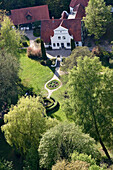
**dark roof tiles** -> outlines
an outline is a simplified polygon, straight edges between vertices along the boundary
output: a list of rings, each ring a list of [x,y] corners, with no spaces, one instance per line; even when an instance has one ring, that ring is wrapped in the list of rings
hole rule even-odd
[[[63,23],[61,19],[55,19],[53,20],[43,20],[41,23],[41,39],[43,39],[45,43],[50,43],[50,36],[53,36],[54,35],[54,31],[53,30],[60,26],[61,23],[61,26],[68,29],[70,35],[73,35],[74,40],[77,41],[81,41],[81,19],[65,19],[64,18]]]
[[[15,25],[30,23],[40,20],[50,19],[49,17],[49,13],[48,6],[46,5],[42,5],[44,6],[39,6],[24,8],[11,10],[11,13],[10,17],[14,24]],[[31,16],[31,18],[29,21],[26,16],[29,15]]]

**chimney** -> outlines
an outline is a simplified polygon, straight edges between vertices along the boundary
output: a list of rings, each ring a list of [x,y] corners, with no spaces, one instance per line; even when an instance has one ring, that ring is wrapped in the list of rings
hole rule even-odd
[[[52,18],[52,23],[54,23],[54,15]]]

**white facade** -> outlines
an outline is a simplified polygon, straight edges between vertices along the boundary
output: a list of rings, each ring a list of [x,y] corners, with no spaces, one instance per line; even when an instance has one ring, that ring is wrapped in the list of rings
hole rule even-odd
[[[67,49],[71,49],[71,39],[73,39],[73,36],[70,36],[68,32],[68,29],[65,28],[61,26],[60,26],[54,30],[54,36],[49,38],[51,39],[51,45],[52,49],[59,49],[63,48]]]

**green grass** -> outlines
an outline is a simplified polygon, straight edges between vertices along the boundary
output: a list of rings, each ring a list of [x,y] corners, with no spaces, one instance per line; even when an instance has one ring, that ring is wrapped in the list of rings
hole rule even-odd
[[[56,112],[52,114],[52,116],[57,118],[58,120],[65,121],[67,120],[65,113],[63,109],[63,105],[65,100],[64,95],[65,92],[67,88],[67,86],[66,82],[61,80],[63,84],[61,88],[60,88],[56,91],[53,92],[51,97],[52,97],[57,101],[59,102],[60,106],[59,110]],[[62,77],[66,77],[63,79],[67,79],[67,75],[66,75]]]
[[[39,63],[39,62],[34,60],[27,57],[25,50],[22,50],[20,54],[20,66],[21,68],[19,72],[19,76],[22,81],[22,83],[25,87],[32,88],[33,88],[33,93],[34,91],[37,95],[37,93],[41,92],[41,94],[45,96],[47,95],[47,91],[44,88],[45,83],[50,80],[53,76],[54,73],[53,72],[48,66],[44,66]]]

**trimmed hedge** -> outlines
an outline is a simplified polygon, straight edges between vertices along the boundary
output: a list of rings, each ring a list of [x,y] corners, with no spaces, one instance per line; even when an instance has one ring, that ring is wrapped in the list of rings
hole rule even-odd
[[[59,106],[59,102],[55,101],[55,99],[51,97],[48,99],[45,97],[43,98],[45,103],[46,101],[51,103],[47,105],[45,105],[47,115],[49,116],[50,115],[58,110],[60,105]]]

